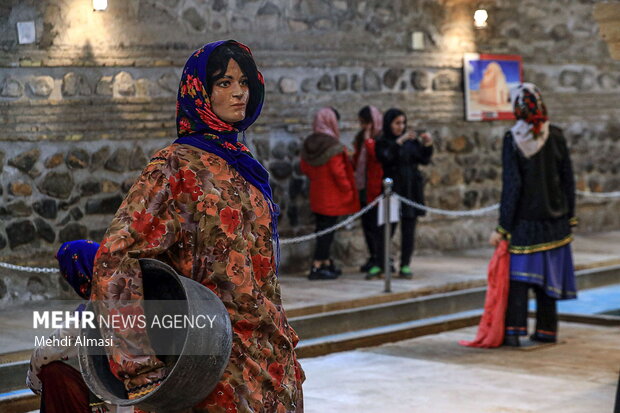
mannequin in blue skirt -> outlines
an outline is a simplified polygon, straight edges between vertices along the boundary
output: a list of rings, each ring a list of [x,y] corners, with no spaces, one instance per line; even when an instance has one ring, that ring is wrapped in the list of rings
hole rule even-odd
[[[549,123],[547,111],[538,88],[530,83],[524,83],[511,91],[511,100],[517,122],[504,136],[502,155],[503,175],[499,225],[490,237],[490,244],[497,245],[502,238],[510,241],[510,287],[506,317],[505,345],[520,346],[519,337],[527,334],[528,291],[532,287],[536,295],[537,309],[536,331],[529,337],[534,341],[551,342],[557,341],[557,300],[576,298],[576,287],[572,255],[570,244],[573,238],[571,228],[578,223],[575,217],[575,186],[570,157],[565,138],[561,129]]]

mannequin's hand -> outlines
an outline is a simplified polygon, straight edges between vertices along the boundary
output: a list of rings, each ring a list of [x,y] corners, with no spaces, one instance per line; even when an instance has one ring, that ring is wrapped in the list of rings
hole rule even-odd
[[[499,244],[503,239],[503,235],[496,231],[493,231],[490,236],[489,240],[489,244],[494,247],[497,247]]]

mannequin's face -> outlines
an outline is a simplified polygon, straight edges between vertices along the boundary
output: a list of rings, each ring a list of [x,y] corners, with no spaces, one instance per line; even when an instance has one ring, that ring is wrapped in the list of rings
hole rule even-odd
[[[227,123],[235,123],[243,120],[246,115],[246,110],[249,99],[249,89],[248,80],[236,61],[232,59],[228,63],[225,75],[214,83],[209,100],[214,114]]]

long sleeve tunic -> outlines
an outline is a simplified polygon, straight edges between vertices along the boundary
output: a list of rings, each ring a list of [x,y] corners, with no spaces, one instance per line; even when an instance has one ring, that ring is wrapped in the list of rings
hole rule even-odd
[[[93,283],[93,293],[97,300],[106,300],[104,311],[140,311],[140,309],[123,308],[123,300],[142,300],[143,284],[138,258],[156,258],[169,264],[180,274],[201,283],[216,293],[228,309],[233,329],[233,341],[230,361],[219,384],[207,399],[194,408],[193,412],[289,412],[302,410],[301,384],[305,378],[294,351],[299,338],[289,325],[282,305],[280,287],[276,277],[269,206],[261,193],[220,157],[189,146],[174,144],[156,153],[131,189],[116,214],[101,244],[95,263]],[[144,331],[114,330],[117,345],[108,349],[113,369],[128,389],[143,388],[165,376],[163,365],[153,353]]]
[[[29,368],[27,373],[26,384],[33,392],[40,395],[42,391],[42,384],[39,378],[37,377],[43,367],[55,361],[65,361],[71,358],[76,358],[78,353],[78,347],[72,344],[81,331],[78,327],[71,327],[69,328],[63,328],[55,330],[49,337],[52,341],[52,345],[43,345],[35,348],[31,356]],[[65,342],[70,343],[67,345],[61,345]]]
[[[562,130],[551,125],[549,137],[539,152],[527,159],[516,146],[511,132],[507,133],[504,138],[502,153],[502,191],[499,224],[498,230],[511,236],[510,253],[530,253],[552,249],[565,245],[572,240],[571,225],[576,224],[575,211],[575,185],[570,156]]]
[[[394,188],[395,192],[404,197],[420,204],[424,204],[424,178],[422,174],[418,169],[418,165],[429,165],[433,152],[433,146],[424,146],[419,140],[409,140],[399,146],[394,139],[380,138],[376,143],[375,149],[377,158],[382,165],[383,169],[383,176],[390,178],[394,181]],[[425,215],[424,211],[407,206],[402,206],[401,213],[403,217],[411,218]]]

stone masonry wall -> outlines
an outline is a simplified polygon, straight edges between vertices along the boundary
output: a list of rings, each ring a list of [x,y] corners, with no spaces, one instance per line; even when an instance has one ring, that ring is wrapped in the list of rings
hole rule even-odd
[[[586,191],[620,191],[620,63],[611,59],[592,16],[594,0],[488,1],[489,27],[480,31],[473,28],[472,16],[478,2],[462,0],[234,0],[110,0],[108,11],[93,12],[90,0],[3,1],[0,12],[0,260],[23,264],[52,264],[52,253],[62,241],[85,237],[99,240],[124,194],[154,151],[174,139],[174,106],[180,71],[189,53],[210,40],[234,38],[251,46],[267,82],[267,102],[262,117],[247,133],[249,146],[271,172],[276,196],[282,208],[281,237],[310,233],[313,224],[307,198],[308,183],[298,168],[300,141],[309,133],[313,112],[328,104],[342,112],[343,141],[350,144],[357,127],[356,112],[364,105],[373,104],[384,110],[394,106],[405,109],[413,126],[427,128],[435,137],[434,163],[423,169],[429,181],[426,190],[428,205],[449,209],[474,209],[499,201],[501,138],[512,122],[464,122],[462,58],[464,52],[521,54],[526,80],[536,82],[543,91],[552,121],[564,129],[572,152],[578,187]],[[421,221],[417,247],[428,251],[483,245],[497,217],[458,219],[430,215]],[[578,213],[582,220],[580,232],[620,228],[620,202],[579,199]],[[364,259],[363,241],[357,224],[336,238],[335,256],[346,264],[355,265]],[[305,244],[283,247],[283,271],[305,270],[312,246]],[[16,22],[30,20],[36,22],[37,42],[31,45],[17,45]],[[425,50],[411,50],[410,39],[412,31],[424,32]],[[7,292],[6,282],[0,283],[0,301]]]

